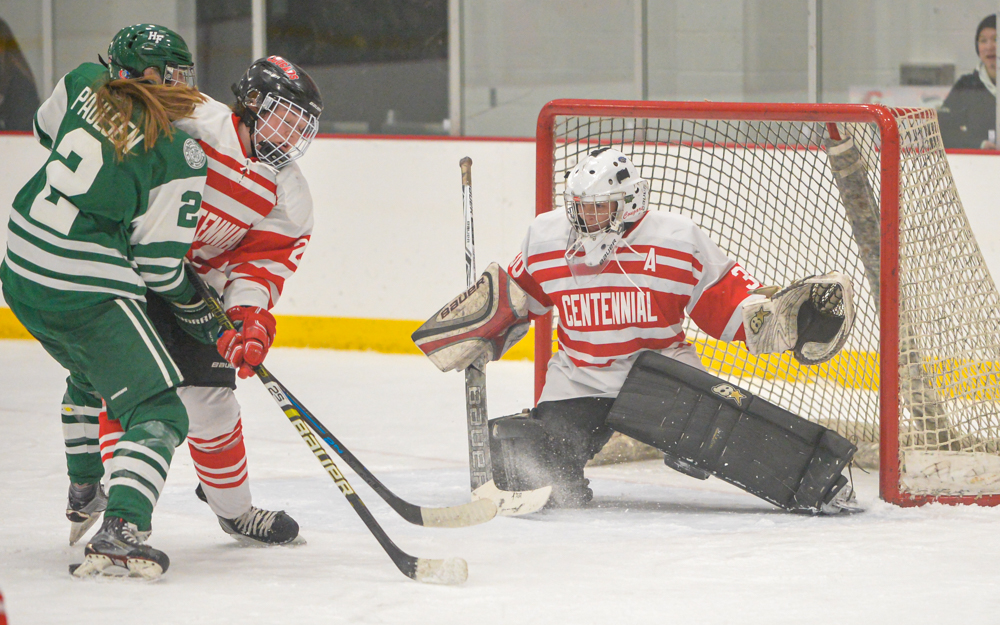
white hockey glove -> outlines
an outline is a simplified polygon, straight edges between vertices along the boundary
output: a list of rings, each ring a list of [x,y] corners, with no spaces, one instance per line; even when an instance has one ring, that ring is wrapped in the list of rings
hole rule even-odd
[[[844,345],[852,329],[854,318],[853,286],[850,278],[837,272],[808,277],[772,294],[765,293],[769,299],[749,301],[742,306],[747,349],[754,355],[783,352],[792,348],[796,360],[805,365],[820,364],[832,358]]]
[[[527,295],[497,263],[491,263],[473,287],[459,295],[413,333],[412,340],[441,371],[463,370],[477,361],[497,360],[526,334],[529,326]]]

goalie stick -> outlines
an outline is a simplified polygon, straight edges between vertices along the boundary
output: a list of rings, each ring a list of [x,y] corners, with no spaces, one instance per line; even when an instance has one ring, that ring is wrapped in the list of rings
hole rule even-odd
[[[551,485],[530,491],[501,491],[495,484],[492,471],[486,390],[485,359],[480,359],[465,369],[465,396],[469,445],[470,477],[473,500],[491,500],[496,506],[500,515],[515,516],[534,512],[545,506],[551,492]],[[474,230],[472,200],[471,175],[472,158],[464,157],[459,162],[462,175],[463,207],[465,227],[466,286],[471,289],[476,280]]]
[[[828,138],[824,140],[830,166],[841,197],[873,296],[876,312],[880,312],[881,219],[880,206],[868,178],[868,167],[851,134],[845,133],[843,137],[835,123],[827,123]],[[912,413],[914,426],[924,431],[925,443],[931,449],[959,449],[961,436],[950,423],[945,408],[945,399],[921,368],[925,360],[912,327],[900,314],[899,332],[900,370],[906,369],[908,376],[900,384],[900,395],[906,408]]]
[[[405,575],[419,582],[446,584],[460,584],[467,580],[467,562],[460,558],[436,559],[417,558],[402,551],[387,535],[310,430],[306,415],[318,426],[326,431],[305,407],[287,392],[286,388],[262,364],[254,368],[256,375],[267,389],[345,497],[396,566]],[[191,265],[185,264],[190,279],[216,319],[224,329],[236,329],[226,314],[219,299],[211,292]],[[381,488],[375,489],[388,503],[405,504],[404,509],[411,506],[409,515],[413,517],[412,508],[418,508],[422,514],[423,508],[404,502],[394,495],[372,476],[363,465],[350,455],[349,466],[360,467],[359,475],[370,484],[368,477]],[[341,444],[327,441],[330,445],[342,455],[349,453]],[[496,514],[493,510],[486,520]],[[407,515],[400,512],[408,521]]]

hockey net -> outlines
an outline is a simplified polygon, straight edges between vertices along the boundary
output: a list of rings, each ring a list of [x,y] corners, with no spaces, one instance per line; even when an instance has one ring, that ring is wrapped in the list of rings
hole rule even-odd
[[[608,145],[627,153],[651,187],[650,210],[670,210],[690,217],[733,258],[765,284],[784,286],[799,278],[835,270],[850,275],[855,283],[857,319],[844,351],[820,367],[801,367],[789,354],[753,357],[740,344],[715,341],[689,322],[684,329],[710,371],[793,412],[837,431],[859,445],[858,464],[879,467],[881,498],[903,506],[926,502],[1000,504],[1000,301],[964,212],[944,153],[935,112],[929,109],[893,109],[869,105],[797,105],[560,100],[547,104],[539,115],[537,141],[537,212],[562,209],[563,176],[586,152]],[[536,399],[540,391],[552,347],[552,319],[536,321]]]

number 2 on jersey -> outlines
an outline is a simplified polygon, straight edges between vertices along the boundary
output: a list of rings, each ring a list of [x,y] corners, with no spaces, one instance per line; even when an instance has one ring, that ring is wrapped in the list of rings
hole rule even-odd
[[[54,160],[48,163],[45,168],[47,184],[35,198],[29,211],[30,218],[62,234],[67,236],[80,210],[65,198],[86,193],[93,184],[103,164],[101,142],[82,128],[77,128],[64,136],[54,150],[66,160]],[[66,162],[72,162],[74,154],[79,159],[74,170]]]

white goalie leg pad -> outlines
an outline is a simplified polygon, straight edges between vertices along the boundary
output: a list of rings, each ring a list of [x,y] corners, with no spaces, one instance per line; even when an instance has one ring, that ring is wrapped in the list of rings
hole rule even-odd
[[[529,326],[527,295],[497,263],[491,263],[473,286],[455,298],[410,336],[414,342],[441,371],[463,370],[477,361],[497,360],[526,334]]]
[[[849,277],[837,271],[799,280],[764,300],[757,299],[749,300],[742,306],[747,349],[754,355],[783,352],[792,349],[796,359],[802,364],[813,365],[822,363],[830,359],[843,347],[853,326],[854,314],[853,284]]]

